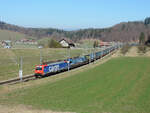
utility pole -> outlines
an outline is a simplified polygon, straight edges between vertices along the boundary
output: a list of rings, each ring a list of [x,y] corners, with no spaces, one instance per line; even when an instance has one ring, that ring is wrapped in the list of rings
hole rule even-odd
[[[67,60],[68,66],[68,72],[70,69],[70,46],[68,49],[68,62]]]
[[[95,61],[96,56],[95,53],[95,48],[93,48],[93,57],[94,59],[93,64]]]
[[[42,64],[43,59],[42,56],[42,52],[40,48],[40,64]]]
[[[102,47],[101,59],[103,58],[103,49]]]
[[[92,58],[91,60],[92,56],[92,50],[93,44],[90,43],[92,42],[91,39],[89,39],[89,47],[88,48],[90,49],[89,54],[89,63],[90,65]]]
[[[20,60],[20,64],[19,75],[20,81],[22,81],[23,73],[23,60],[21,55]]]
[[[91,62],[91,55],[90,57],[91,52],[91,48],[88,49],[90,49],[88,55],[89,53],[89,65]]]
[[[110,46],[109,48],[108,54],[109,56],[111,49],[110,51]]]

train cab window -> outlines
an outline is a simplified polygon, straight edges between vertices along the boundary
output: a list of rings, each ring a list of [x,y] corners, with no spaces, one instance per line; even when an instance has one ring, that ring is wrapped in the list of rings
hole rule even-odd
[[[36,70],[42,70],[42,67],[36,67]]]

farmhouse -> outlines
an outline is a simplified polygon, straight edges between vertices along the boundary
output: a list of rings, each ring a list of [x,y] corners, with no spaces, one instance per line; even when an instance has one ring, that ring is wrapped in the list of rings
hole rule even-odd
[[[1,42],[1,45],[5,48],[11,48],[11,41],[9,40],[5,40]]]
[[[60,40],[59,43],[64,47],[75,47],[75,44],[70,40],[66,38],[64,38]]]

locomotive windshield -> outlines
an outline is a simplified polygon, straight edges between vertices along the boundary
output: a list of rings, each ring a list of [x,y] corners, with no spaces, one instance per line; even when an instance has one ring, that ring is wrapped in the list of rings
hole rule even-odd
[[[36,67],[36,70],[42,70],[42,67]]]

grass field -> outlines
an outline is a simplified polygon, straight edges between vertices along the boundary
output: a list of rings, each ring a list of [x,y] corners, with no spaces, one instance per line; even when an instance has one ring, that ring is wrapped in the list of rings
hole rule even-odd
[[[5,95],[5,98],[1,98],[0,101],[2,103],[20,104],[31,105],[36,108],[41,109],[48,109],[56,111],[69,111],[81,113],[150,113],[150,77],[149,75],[150,71],[149,67],[150,63],[150,58],[144,57],[122,57],[120,58],[115,58],[105,63],[87,71],[82,72],[73,76],[54,82],[50,82],[36,86],[28,88],[17,90]]]
[[[4,80],[16,77],[18,77],[19,68],[20,58],[22,55],[23,59],[23,75],[31,74],[35,73],[34,72],[35,65],[39,65],[40,63],[40,50],[42,55],[43,61],[52,61],[60,59],[64,59],[68,57],[68,51],[67,49],[0,49],[0,80]],[[71,49],[70,52],[71,56],[78,56],[82,54],[82,50],[76,49]]]
[[[25,38],[37,39],[34,37],[28,36],[24,34],[17,32],[10,31],[6,30],[0,30],[0,40],[13,40],[11,41],[19,40]]]
[[[77,46],[80,48],[93,48],[94,42],[96,40],[90,39],[92,40],[86,39],[81,41],[82,43],[79,45]],[[97,40],[98,42],[100,41],[98,40]]]
[[[37,49],[38,47],[38,45],[36,44],[13,44],[12,48],[15,49],[21,49],[19,48],[26,49]]]

